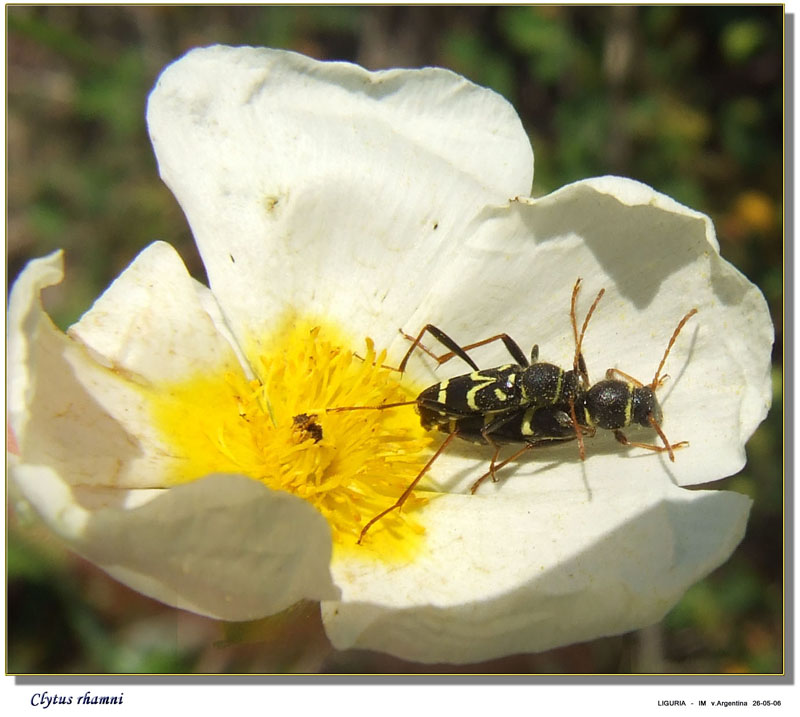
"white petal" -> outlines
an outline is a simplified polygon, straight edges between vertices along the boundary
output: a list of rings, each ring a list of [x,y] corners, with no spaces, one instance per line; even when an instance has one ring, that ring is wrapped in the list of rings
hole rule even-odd
[[[223,365],[237,366],[238,362],[229,343],[221,334],[219,328],[206,309],[214,306],[211,295],[189,276],[181,259],[169,244],[157,241],[141,252],[131,264],[111,285],[80,320],[70,328],[69,334],[84,344],[96,359],[105,365],[135,376],[137,380],[146,383],[180,380],[202,371],[218,371]]]
[[[193,51],[164,71],[148,103],[148,122],[162,177],[174,192],[188,218],[205,263],[211,285],[236,336],[244,342],[265,333],[295,311],[338,317],[359,341],[367,334],[384,344],[397,333],[396,317],[407,315],[437,278],[438,267],[452,256],[453,245],[462,241],[471,218],[487,203],[497,203],[530,191],[533,161],[529,142],[511,106],[497,95],[445,70],[369,72],[346,63],[319,63],[291,53],[272,50],[217,47]]]
[[[17,437],[24,431],[28,408],[34,390],[31,374],[35,369],[27,363],[33,359],[33,347],[29,343],[29,337],[36,337],[39,333],[47,335],[56,331],[41,309],[40,293],[43,288],[59,283],[63,277],[63,257],[60,251],[43,258],[32,261],[22,272],[13,286],[9,297],[8,316],[8,347],[7,351],[8,373],[8,413],[11,426]]]
[[[679,320],[693,307],[700,309],[675,342],[665,369],[672,377],[659,392],[665,413],[665,430],[671,441],[690,440],[691,446],[677,452],[674,465],[664,456],[618,445],[609,432],[587,440],[587,461],[580,462],[575,442],[535,450],[500,474],[499,484],[486,483],[474,498],[467,495],[470,484],[489,467],[487,449],[456,443],[435,464],[429,485],[452,494],[432,499],[424,517],[430,556],[374,577],[368,565],[348,564],[336,569],[337,582],[344,587],[343,603],[325,605],[326,628],[336,647],[368,647],[418,661],[469,662],[517,652],[533,651],[639,628],[659,620],[691,584],[725,560],[744,534],[750,499],[733,493],[686,492],[675,485],[709,481],[736,472],[744,463],[743,443],[765,415],[770,399],[769,368],[772,328],[765,302],[759,291],[719,256],[710,220],[639,184],[614,177],[575,184],[539,201],[521,200],[487,211],[412,322],[411,331],[432,320],[463,344],[507,330],[527,349],[536,340],[543,358],[570,368],[574,352],[568,305],[575,278],[585,279],[579,305],[580,321],[600,288],[607,290],[591,323],[583,349],[593,381],[601,379],[606,368],[617,367],[649,383]],[[500,365],[510,360],[501,342],[473,352],[480,366]],[[421,354],[410,372],[428,383],[465,371],[449,364],[425,376]],[[653,443],[653,432],[630,429],[630,439]],[[408,344],[398,340],[394,356],[401,356]]]
[[[163,487],[163,475],[178,460],[156,431],[140,389],[151,381],[167,381],[204,369],[238,368],[238,359],[199,301],[196,286],[171,248],[161,243],[147,248],[70,331],[74,340],[56,329],[43,309],[39,294],[46,287],[60,282],[63,277],[61,253],[30,262],[12,288],[9,303],[9,419],[19,447],[19,460],[23,463],[48,465],[70,484],[119,487]]]
[[[60,253],[29,263],[12,290],[9,305],[9,415],[20,453],[10,471],[16,490],[71,547],[131,587],[167,603],[231,621],[250,619],[279,611],[302,599],[337,598],[329,571],[331,544],[329,525],[315,509],[297,497],[273,491],[245,477],[216,476],[167,490],[121,490],[121,486],[161,486],[169,452],[153,433],[135,383],[170,379],[200,368],[219,370],[220,363],[238,364],[226,340],[216,332],[212,318],[203,310],[197,288],[170,247],[156,244],[144,252],[73,329],[81,344],[58,331],[43,311],[39,296],[44,287],[61,282],[63,271]]]
[[[49,465],[72,483],[112,485],[119,479],[121,465],[135,465],[141,455],[138,444],[95,398],[90,388],[76,376],[76,365],[81,366],[104,382],[118,387],[117,407],[126,415],[138,415],[139,398],[130,394],[123,379],[96,365],[81,348],[57,329],[43,310],[39,295],[43,288],[59,283],[63,277],[62,258],[59,252],[30,262],[13,286],[9,300],[8,341],[9,421],[19,447],[19,461],[28,463]]]
[[[678,321],[693,307],[700,311],[683,329],[669,355],[664,371],[671,377],[658,392],[664,411],[664,430],[671,443],[686,440],[692,445],[676,454],[676,461],[616,444],[609,432],[587,441],[587,470],[594,476],[598,467],[612,474],[625,468],[638,473],[660,472],[666,479],[685,485],[715,480],[739,471],[745,462],[744,443],[765,416],[771,401],[770,364],[773,330],[767,306],[762,293],[720,255],[710,220],[639,183],[619,178],[607,177],[573,184],[539,200],[521,200],[492,209],[468,231],[468,240],[406,326],[411,332],[431,321],[463,345],[507,331],[526,353],[537,342],[541,359],[570,369],[575,347],[569,317],[571,291],[577,277],[584,278],[577,314],[580,322],[600,288],[606,291],[589,325],[583,347],[591,381],[601,380],[607,368],[618,368],[645,383],[651,382]],[[421,353],[409,365],[408,374],[421,383],[432,383],[467,371],[458,359],[433,372],[430,363]],[[511,361],[501,342],[472,352],[480,367],[496,366]],[[648,443],[659,442],[652,431],[636,427],[626,431],[631,440]],[[409,345],[401,338],[394,343],[392,360],[399,360]],[[447,475],[446,463],[437,466],[437,474]],[[573,464],[578,450],[572,448]],[[460,485],[475,477],[469,474]]]
[[[659,621],[689,586],[727,559],[743,535],[751,500],[737,493],[688,491],[674,487],[653,490],[621,491],[552,490],[539,496],[537,504],[512,499],[478,499],[453,495],[435,499],[426,510],[437,512],[436,521],[429,521],[429,554],[408,565],[379,567],[352,562],[335,568],[338,583],[343,586],[343,602],[323,604],[323,616],[328,635],[336,648],[360,647],[388,652],[404,659],[426,662],[467,663],[515,653],[539,651],[556,646],[636,629]]]
[[[272,491],[245,476],[212,476],[164,491],[117,492],[112,499],[106,494],[107,507],[86,508],[76,500],[77,493],[49,469],[41,466],[18,466],[12,473],[25,495],[49,526],[69,542],[72,548],[128,586],[167,604],[225,620],[249,620],[278,612],[301,600],[335,599],[339,594],[329,574],[331,543],[329,526],[319,513],[305,501],[283,492]],[[130,495],[146,493],[146,502],[133,508],[138,501]]]

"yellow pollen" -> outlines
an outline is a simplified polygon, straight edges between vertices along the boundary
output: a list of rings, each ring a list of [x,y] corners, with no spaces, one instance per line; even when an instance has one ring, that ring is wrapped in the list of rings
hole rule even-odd
[[[425,532],[414,510],[428,501],[415,492],[400,509],[393,511],[372,526],[360,546],[356,544],[363,525],[393,504],[417,475],[430,455],[432,436],[423,430],[413,405],[381,410],[326,412],[326,407],[371,406],[413,400],[418,392],[403,382],[399,373],[383,367],[386,351],[377,354],[369,338],[360,357],[346,347],[352,344],[329,322],[294,321],[270,340],[257,343],[270,349],[246,351],[256,378],[248,380],[239,368],[223,367],[217,373],[193,376],[177,385],[161,386],[152,401],[156,426],[178,461],[169,481],[174,484],[191,481],[215,472],[244,474],[274,489],[290,492],[314,505],[330,524],[335,551],[378,556],[383,560],[406,559],[421,548]]]

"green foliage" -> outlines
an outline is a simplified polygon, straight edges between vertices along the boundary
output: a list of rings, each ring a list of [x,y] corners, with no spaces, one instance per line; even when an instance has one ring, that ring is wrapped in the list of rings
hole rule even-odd
[[[456,27],[443,40],[443,55],[448,66],[461,68],[461,72],[468,75],[477,83],[491,87],[500,94],[513,102],[515,98],[513,71],[507,59],[492,53],[485,43],[487,41],[473,28]]]
[[[749,18],[739,21],[734,21],[725,25],[720,35],[720,44],[722,52],[726,59],[734,63],[743,63],[754,56],[763,46],[769,42],[769,26],[759,18]]]
[[[564,16],[542,12],[542,8],[518,6],[508,8],[500,17],[499,25],[507,40],[509,47],[526,57],[531,72],[543,83],[555,85],[567,74],[573,71],[579,55],[579,44]]]

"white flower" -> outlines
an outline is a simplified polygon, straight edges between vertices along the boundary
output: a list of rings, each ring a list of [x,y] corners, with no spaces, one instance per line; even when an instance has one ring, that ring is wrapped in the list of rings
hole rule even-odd
[[[367,647],[421,662],[472,662],[636,629],[659,620],[690,585],[726,560],[743,535],[751,500],[737,493],[682,489],[730,475],[745,463],[744,443],[768,411],[772,328],[763,296],[720,255],[709,219],[634,181],[612,177],[577,182],[541,199],[531,200],[532,151],[515,112],[500,97],[442,69],[369,73],[351,64],[317,62],[283,51],[213,47],[192,52],[165,70],[149,100],[148,121],[162,176],[182,205],[205,262],[211,289],[196,284],[168,244],[156,243],[145,250],[67,334],[59,333],[42,310],[38,293],[62,279],[60,255],[31,262],[12,290],[9,312],[9,417],[19,448],[11,470],[16,488],[73,548],[128,585],[170,604],[227,620],[246,620],[274,613],[301,599],[321,600],[326,631],[336,648]],[[472,496],[468,486],[487,469],[490,449],[454,441],[408,502],[377,523],[357,546],[360,528],[401,494],[444,435],[423,432],[413,408],[327,413],[324,408],[410,400],[425,386],[469,370],[455,359],[437,370],[421,351],[413,354],[403,378],[379,364],[396,365],[409,346],[397,329],[412,333],[432,322],[463,345],[506,331],[527,351],[536,342],[542,359],[570,368],[574,351],[569,311],[571,289],[577,277],[584,278],[577,313],[582,318],[599,288],[607,290],[588,326],[583,350],[592,382],[613,367],[650,383],[680,317],[698,308],[675,341],[663,370],[671,376],[658,391],[669,441],[690,441],[674,458],[617,443],[609,430],[586,438],[586,461],[580,461],[575,441],[531,451]],[[483,368],[510,361],[500,341],[471,352]],[[631,441],[658,442],[652,430],[626,429]]]

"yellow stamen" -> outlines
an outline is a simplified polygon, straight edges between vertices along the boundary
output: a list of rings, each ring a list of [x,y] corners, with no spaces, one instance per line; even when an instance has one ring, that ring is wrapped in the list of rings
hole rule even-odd
[[[228,367],[213,375],[195,375],[177,385],[163,386],[152,400],[155,422],[174,454],[180,457],[179,466],[169,480],[173,483],[188,482],[213,472],[243,473],[274,489],[288,491],[312,503],[330,523],[335,551],[353,551],[360,555],[377,554],[383,559],[406,558],[420,547],[424,529],[416,519],[415,510],[427,500],[416,495],[373,526],[361,547],[356,544],[361,529],[371,518],[392,505],[419,472],[430,454],[431,436],[422,429],[413,407],[326,413],[325,408],[348,406],[374,406],[413,399],[417,392],[401,381],[398,373],[381,367],[386,361],[385,351],[377,355],[370,338],[363,359],[354,355],[338,330],[325,322],[294,321],[279,335],[258,345],[270,347],[268,352],[248,352],[257,379],[248,380],[242,371]]]

